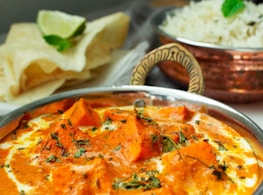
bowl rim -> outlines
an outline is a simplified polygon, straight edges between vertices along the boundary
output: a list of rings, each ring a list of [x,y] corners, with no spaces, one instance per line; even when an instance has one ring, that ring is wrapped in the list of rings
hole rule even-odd
[[[99,93],[103,93],[107,94],[112,93],[114,94],[119,93],[125,93],[129,92],[136,93],[145,93],[151,95],[152,97],[159,96],[165,97],[168,100],[184,101],[195,104],[203,105],[214,110],[219,112],[230,118],[235,120],[241,124],[248,129],[252,130],[255,136],[263,136],[263,129],[247,116],[239,111],[217,100],[201,95],[177,89],[160,87],[156,86],[136,85],[121,85],[123,86],[102,87],[98,87],[84,88],[67,91],[58,93],[32,102],[21,106],[4,115],[1,115],[0,120],[0,128],[9,123],[15,118],[19,116],[24,114],[25,112],[33,110],[44,105],[64,99],[69,98],[78,98],[84,96]],[[263,145],[263,139],[258,141]]]
[[[160,9],[159,9],[150,16],[150,24],[154,30],[159,35],[167,37],[172,40],[181,43],[197,47],[203,47],[208,49],[221,50],[233,51],[248,52],[263,52],[263,47],[257,47],[253,48],[245,47],[233,47],[218,45],[215,44],[202,42],[190,40],[189,39],[177,36],[174,36],[166,32],[159,28],[159,26],[164,20],[167,14],[171,13],[177,9],[179,9],[183,7],[173,6],[167,6]]]

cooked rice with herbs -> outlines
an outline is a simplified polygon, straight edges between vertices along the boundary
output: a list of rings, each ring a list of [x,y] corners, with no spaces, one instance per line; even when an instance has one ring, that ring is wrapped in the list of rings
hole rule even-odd
[[[202,0],[204,1],[195,2],[191,1],[190,4],[179,9],[177,8],[167,15],[166,20],[158,27],[170,35],[195,41],[214,44],[222,46],[233,47],[242,47],[263,48],[263,4],[259,4],[257,5],[251,2],[245,1],[245,9],[241,12],[231,17],[224,17],[221,10],[223,0]]]

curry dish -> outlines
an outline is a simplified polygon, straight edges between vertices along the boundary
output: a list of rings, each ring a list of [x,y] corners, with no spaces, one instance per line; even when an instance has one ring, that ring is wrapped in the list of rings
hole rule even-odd
[[[75,101],[66,99],[40,108],[32,112],[25,114],[16,130],[0,141],[0,194],[16,195],[37,194],[68,194],[72,195],[101,194],[139,194],[143,195],[174,194],[252,194],[259,182],[258,165],[257,160],[248,142],[230,126],[206,114],[205,109],[198,109],[181,103],[170,106],[146,106],[142,107],[130,106],[119,106],[111,105],[106,102],[95,102],[82,98]]]

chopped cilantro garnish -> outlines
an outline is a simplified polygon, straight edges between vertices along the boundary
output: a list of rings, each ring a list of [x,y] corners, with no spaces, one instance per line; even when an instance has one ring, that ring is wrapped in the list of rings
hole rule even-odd
[[[160,188],[161,186],[160,179],[155,176],[156,172],[157,171],[150,171],[145,174],[148,176],[144,177],[141,177],[138,175],[134,173],[132,176],[126,179],[122,180],[119,179],[115,181],[112,185],[114,189],[135,190],[134,189],[152,190],[150,189]]]
[[[181,131],[178,133],[179,137],[179,143],[181,144],[185,143],[187,139]]]
[[[152,143],[156,143],[158,140],[158,138],[159,136],[155,134],[151,134],[151,141]]]
[[[24,190],[21,190],[19,194],[20,195],[25,195],[26,194]]]
[[[225,172],[227,170],[228,166],[227,166],[225,161],[224,160],[223,164],[219,164],[218,166],[221,170]]]
[[[68,125],[72,126],[72,123],[70,119],[68,119],[67,122]]]
[[[93,132],[94,132],[99,128],[95,127],[94,127],[90,130]]]
[[[163,149],[163,152],[167,153],[168,152],[172,151],[178,148],[177,144],[168,136],[164,136],[163,137],[162,136],[164,145]]]
[[[77,140],[73,139],[72,142],[74,142],[77,148],[80,148],[80,146],[87,145],[89,145],[89,139],[85,139]]]
[[[47,180],[48,182],[50,175],[48,174],[45,176],[45,180]]]
[[[121,120],[122,123],[126,123],[127,121],[127,119],[125,119]]]
[[[60,114],[61,114],[65,113],[61,110],[58,110],[56,111]]]
[[[59,139],[57,133],[51,133],[50,135],[52,139],[57,140],[58,142]]]
[[[37,144],[38,146],[41,142],[42,144],[42,140],[43,141],[41,137],[40,137],[37,142]]]
[[[52,139],[56,140],[56,146],[61,147],[59,148],[63,148],[63,146],[59,141],[58,133],[57,132],[55,133],[51,133],[50,135]]]
[[[50,162],[48,163],[55,162],[60,162],[60,159],[54,155],[49,156],[46,160],[46,162]]]
[[[61,148],[63,148],[63,145],[59,142],[57,142],[56,145],[57,146]]]
[[[213,170],[212,174],[218,179],[216,180],[222,180],[222,172],[221,172],[217,170]]]
[[[199,125],[200,124],[200,120],[195,120],[195,124]]]
[[[223,150],[227,150],[223,144],[224,143],[222,143],[219,141],[215,140],[214,143],[215,141],[218,145],[218,150],[223,151]]]
[[[121,149],[121,145],[119,145],[112,150],[117,151]]]
[[[64,124],[62,124],[60,125],[62,129],[66,129],[66,125]]]
[[[86,149],[84,148],[80,148],[74,155],[75,158],[79,158],[83,155],[82,154],[86,152]]]

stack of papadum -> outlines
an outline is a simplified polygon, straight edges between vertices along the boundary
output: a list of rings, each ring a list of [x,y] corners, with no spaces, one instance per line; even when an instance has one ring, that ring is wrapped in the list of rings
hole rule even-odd
[[[111,55],[113,51],[121,47],[125,41],[128,33],[130,18],[122,12],[118,12],[86,23],[86,29],[74,46],[62,52],[58,52],[55,48],[46,43],[41,34],[36,23],[18,23],[12,25],[6,39],[5,43],[0,46],[0,101],[16,104],[23,104],[48,96],[53,93],[58,89],[74,83],[75,84],[92,78],[92,70],[103,65],[108,64],[111,60]]]

